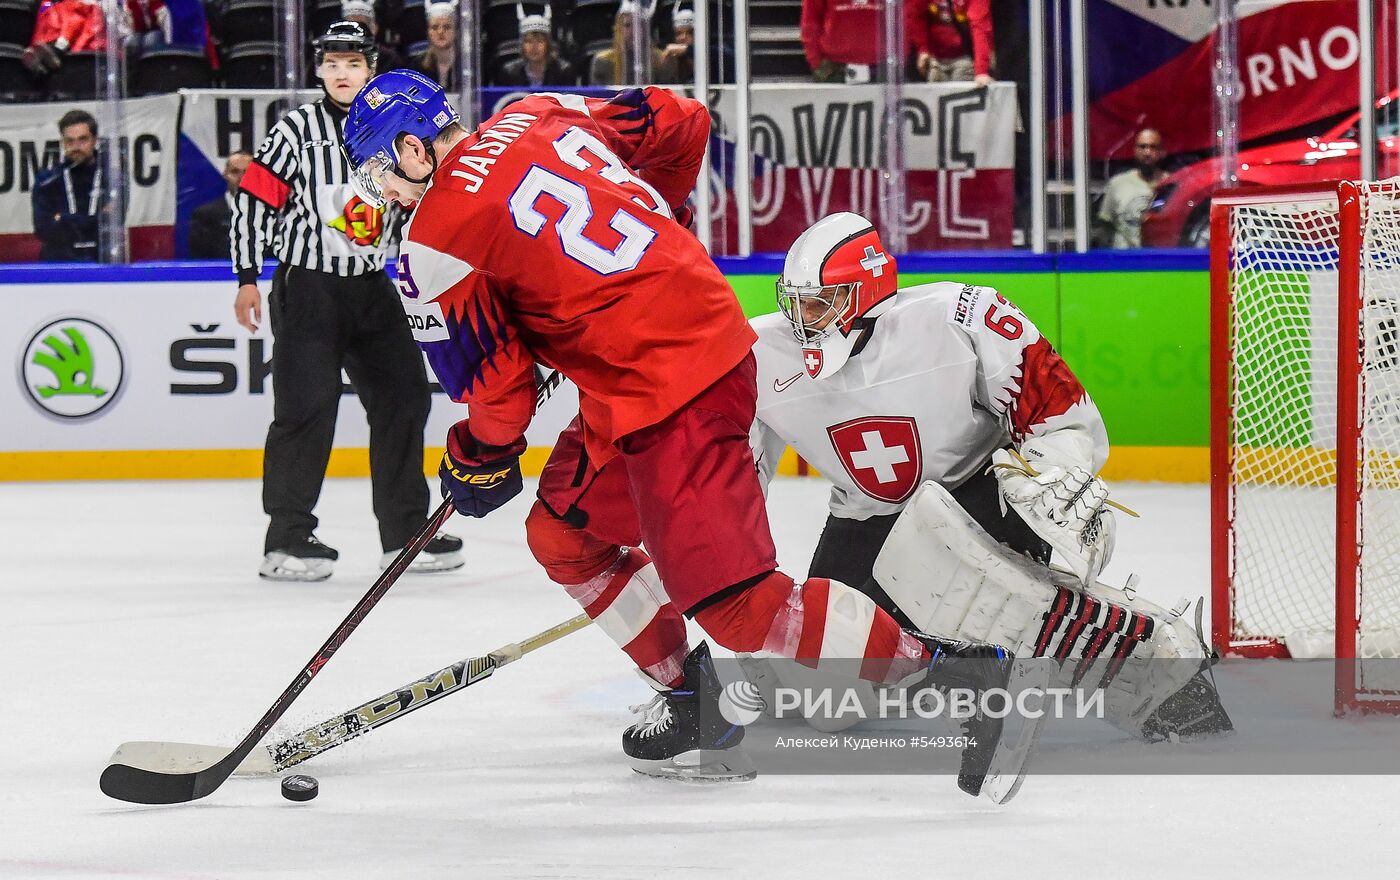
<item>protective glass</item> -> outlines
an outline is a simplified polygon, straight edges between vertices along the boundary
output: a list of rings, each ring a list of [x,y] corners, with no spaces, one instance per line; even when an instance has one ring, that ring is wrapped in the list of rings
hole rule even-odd
[[[791,325],[796,339],[804,345],[810,345],[820,341],[838,328],[859,286],[859,282],[833,285],[791,285],[780,279],[776,284],[777,298],[780,309]]]
[[[351,170],[351,183],[358,197],[367,204],[377,209],[383,209],[388,201],[384,194],[383,182],[385,175],[390,174],[397,163],[386,149],[381,149],[359,166]]]

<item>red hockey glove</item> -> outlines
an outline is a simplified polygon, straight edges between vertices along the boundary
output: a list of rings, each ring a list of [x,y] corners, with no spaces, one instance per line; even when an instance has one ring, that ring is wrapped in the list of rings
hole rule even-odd
[[[509,501],[521,492],[523,484],[519,458],[527,447],[523,437],[506,446],[488,446],[479,443],[470,433],[469,420],[463,419],[449,429],[445,452],[439,471],[444,497],[450,497],[457,511],[467,516],[482,517]]]

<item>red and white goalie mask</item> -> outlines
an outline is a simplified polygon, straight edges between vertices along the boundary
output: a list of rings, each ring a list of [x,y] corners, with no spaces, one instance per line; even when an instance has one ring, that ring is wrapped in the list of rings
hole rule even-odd
[[[884,247],[873,224],[855,213],[844,212],[826,216],[803,233],[786,254],[783,275],[777,283],[778,302],[803,350],[803,363],[810,378],[821,379],[834,375],[848,361],[862,330],[889,307],[897,288],[897,269],[894,257]]]

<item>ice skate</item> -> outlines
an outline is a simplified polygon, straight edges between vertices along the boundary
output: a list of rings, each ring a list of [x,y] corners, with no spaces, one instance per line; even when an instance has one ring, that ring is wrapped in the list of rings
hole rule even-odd
[[[632,708],[643,716],[623,733],[623,751],[634,771],[645,775],[703,781],[746,780],[756,777],[756,771],[740,747],[744,728],[725,720],[719,708],[721,689],[707,645],[702,642],[687,657],[683,666],[684,680],[680,686],[669,690],[643,674],[658,695],[650,702]]]
[[[1233,724],[1221,703],[1220,696],[1213,682],[1203,668],[1175,693],[1161,703],[1142,725],[1142,737],[1151,742],[1173,739],[1186,741],[1227,735],[1234,731]]]
[[[259,570],[259,576],[268,580],[310,582],[321,581],[330,577],[333,572],[333,563],[338,557],[338,551],[322,543],[313,535],[267,552]]]
[[[407,573],[431,573],[451,571],[463,567],[465,561],[462,553],[463,541],[458,537],[443,533],[439,533],[425,545],[406,570]],[[380,561],[380,570],[386,570],[403,549],[383,552]]]

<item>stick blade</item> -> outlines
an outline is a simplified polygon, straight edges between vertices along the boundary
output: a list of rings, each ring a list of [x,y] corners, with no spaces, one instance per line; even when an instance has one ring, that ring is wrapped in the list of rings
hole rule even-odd
[[[133,741],[120,745],[109,758],[109,764],[122,764],[155,772],[176,774],[198,772],[216,765],[230,754],[232,749],[226,747],[192,743]],[[277,771],[270,752],[263,747],[255,750],[233,771],[236,776],[264,776],[273,774]]]
[[[1043,658],[1016,661],[1007,689],[1017,694],[1029,689],[1034,691],[1026,702],[1026,710],[1034,716],[1021,718],[1020,730],[1014,732],[1015,742],[1008,741],[1007,731],[998,746],[980,793],[995,804],[1005,804],[1015,797],[1024,783],[1030,761],[1036,751],[1045,720],[1043,704],[1054,666]]]
[[[142,804],[171,804],[192,801],[203,794],[196,794],[200,773],[164,773],[122,763],[113,763],[106,767],[100,778],[100,787],[104,794],[115,799]]]
[[[142,804],[167,804],[188,802],[204,797],[219,787],[235,769],[237,759],[247,757],[228,750],[213,748],[213,754],[200,754],[190,751],[191,744],[176,744],[173,750],[163,743],[129,743],[119,748],[100,778],[100,787],[104,794],[115,799]]]

